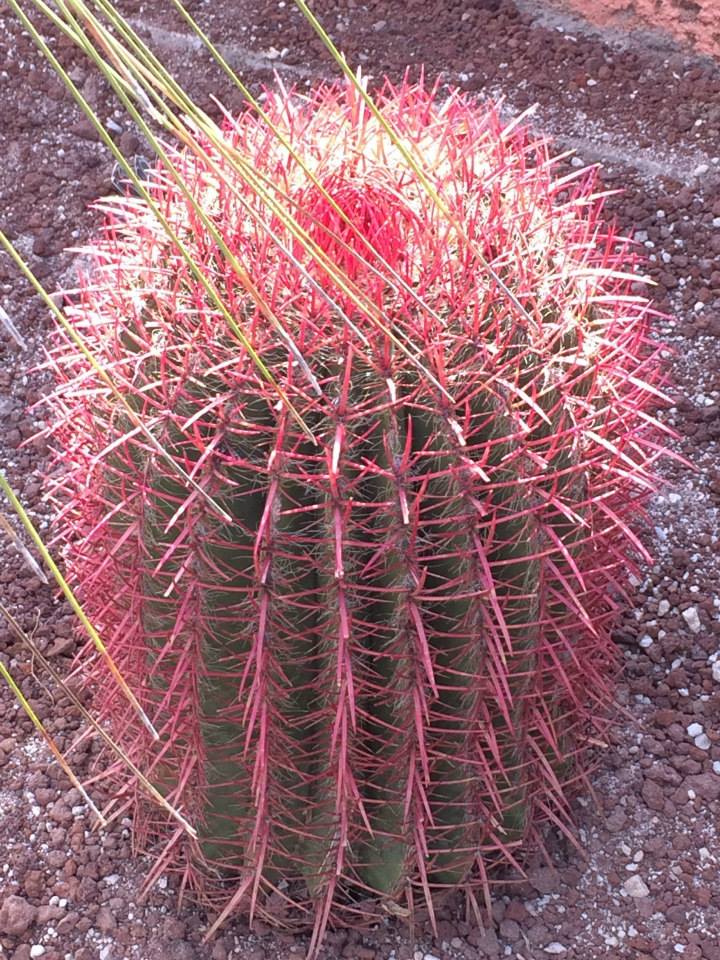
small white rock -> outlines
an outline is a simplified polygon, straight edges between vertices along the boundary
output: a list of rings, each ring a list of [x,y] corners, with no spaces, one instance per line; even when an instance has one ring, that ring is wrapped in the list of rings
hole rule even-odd
[[[704,732],[704,728],[699,722],[694,722],[687,726],[687,732],[688,736],[694,738],[698,736]]]
[[[623,891],[629,896],[635,898],[644,898],[648,896],[650,892],[648,887],[639,875],[635,874],[627,879],[623,884]]]
[[[661,599],[658,605],[658,616],[664,616],[670,611],[671,607],[670,602],[666,599]]]
[[[558,955],[566,952],[567,948],[558,942],[551,942],[544,948],[544,952],[554,955]]]
[[[698,612],[696,607],[689,607],[682,612],[683,617],[692,633],[698,633],[701,629],[701,623],[699,617]]]
[[[647,634],[640,638],[639,644],[641,647],[647,649],[653,644],[653,639]]]
[[[712,765],[713,772],[718,775],[720,775],[720,761],[714,761]]]
[[[46,951],[43,945],[37,944],[33,944],[30,949],[30,958],[38,958],[44,955]]]
[[[703,733],[698,736],[694,738],[694,743],[697,748],[703,750],[709,750],[711,746],[711,741],[705,733]]]
[[[716,660],[712,665],[712,676],[714,681],[720,683],[720,661]]]

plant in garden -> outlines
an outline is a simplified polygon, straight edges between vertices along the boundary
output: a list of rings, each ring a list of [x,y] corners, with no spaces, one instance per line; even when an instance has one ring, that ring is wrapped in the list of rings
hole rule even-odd
[[[66,313],[118,391],[62,331],[54,354],[57,536],[88,615],[160,736],[154,741],[110,676],[92,667],[85,676],[119,744],[199,833],[190,837],[161,806],[126,791],[122,808],[134,810],[138,846],[162,850],[152,876],[171,870],[224,916],[236,909],[284,923],[315,924],[314,951],[328,922],[355,922],[383,909],[402,914],[457,888],[485,890],[541,841],[544,823],[570,831],[569,794],[582,782],[592,744],[606,725],[617,659],[610,636],[630,565],[643,550],[634,532],[661,448],[650,408],[657,398],[658,348],[648,338],[649,303],[633,291],[634,262],[627,243],[604,223],[593,171],[559,177],[548,147],[519,124],[504,126],[496,109],[403,83],[378,98],[382,122],[353,87],[323,87],[307,98],[270,93],[263,120],[250,110],[225,122],[223,143],[171,154],[184,186],[157,170],[149,193],[176,236],[173,242],[142,198],[105,200],[106,228],[89,250],[95,262]],[[256,187],[227,163],[230,155],[249,161]],[[236,334],[243,329],[265,366],[260,368]]]

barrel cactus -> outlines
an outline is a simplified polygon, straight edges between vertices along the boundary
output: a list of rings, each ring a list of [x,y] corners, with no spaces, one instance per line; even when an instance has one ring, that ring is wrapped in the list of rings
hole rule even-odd
[[[650,409],[657,396],[658,350],[648,336],[649,303],[636,293],[630,245],[604,223],[592,171],[560,176],[548,146],[519,124],[505,126],[497,108],[407,85],[384,88],[379,108],[426,172],[425,186],[391,136],[350,87],[325,87],[306,97],[270,93],[264,108],[295,154],[250,110],[225,123],[225,141],[250,161],[266,192],[248,185],[214,146],[174,157],[204,217],[169,177],[157,175],[151,194],[262,358],[274,382],[263,375],[182,254],[138,197],[103,202],[107,223],[90,251],[94,263],[67,315],[169,456],[161,456],[77,348],[61,336],[54,351],[57,535],[88,612],[160,734],[154,742],[93,662],[84,673],[98,708],[127,752],[199,832],[189,837],[141,792],[124,791],[139,845],[157,854],[157,871],[174,872],[213,908],[315,927],[314,950],[327,923],[354,923],[380,914],[432,910],[447,890],[487,891],[542,840],[545,824],[569,829],[569,797],[583,778],[594,743],[605,728],[617,660],[610,634],[629,570],[642,548],[634,531],[661,447]]]

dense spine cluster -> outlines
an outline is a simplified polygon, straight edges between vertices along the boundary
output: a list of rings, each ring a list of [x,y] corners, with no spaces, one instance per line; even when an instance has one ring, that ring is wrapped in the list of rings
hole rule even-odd
[[[547,147],[520,126],[504,127],[496,110],[408,85],[385,90],[380,109],[426,172],[429,192],[353,89],[323,88],[308,99],[270,96],[264,108],[303,161],[302,166],[251,111],[226,124],[226,139],[272,193],[272,204],[213,150],[174,158],[208,220],[204,221],[170,179],[158,177],[152,196],[261,356],[290,406],[260,372],[181,255],[140,200],[106,202],[107,224],[71,319],[161,445],[209,496],[190,489],[129,419],[86,360],[65,342],[56,350],[59,536],[88,612],[162,736],[153,744],[105,677],[87,671],[97,702],[126,749],[201,832],[189,840],[142,796],[134,806],[139,841],[165,845],[157,870],[173,870],[216,905],[316,925],[359,920],[381,904],[399,913],[459,886],[487,888],[551,824],[569,824],[568,795],[582,777],[591,743],[604,727],[617,659],[609,635],[632,557],[641,549],[633,532],[660,448],[650,409],[657,391],[657,350],[647,338],[648,302],[632,292],[633,259],[626,243],[604,224],[590,171],[559,179]]]

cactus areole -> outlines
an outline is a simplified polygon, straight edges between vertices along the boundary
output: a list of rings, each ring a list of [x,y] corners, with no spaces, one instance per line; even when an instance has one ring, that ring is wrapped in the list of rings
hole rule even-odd
[[[136,840],[157,854],[155,873],[175,872],[222,917],[238,912],[315,929],[312,953],[328,923],[353,923],[386,913],[432,912],[440,897],[457,888],[482,897],[541,842],[546,825],[569,831],[568,797],[584,777],[593,743],[605,726],[617,658],[609,636],[629,570],[642,549],[634,531],[661,447],[650,407],[657,402],[658,349],[648,337],[649,303],[638,294],[629,244],[603,222],[592,170],[560,177],[548,147],[520,124],[504,125],[496,108],[406,84],[385,88],[377,103],[403,143],[405,153],[350,87],[322,88],[307,98],[270,94],[264,107],[286,144],[251,110],[224,125],[227,151],[181,152],[173,156],[197,208],[166,174],[156,176],[151,195],[184,248],[172,242],[142,199],[104,201],[107,222],[69,317],[129,404],[124,407],[77,348],[61,339],[55,352],[58,536],[86,609],[161,736],[153,743],[100,666],[86,673],[99,709],[128,753],[199,832],[194,840],[138,789],[134,805]],[[237,336],[240,328],[265,362],[268,380]],[[129,410],[141,417],[165,455],[133,423]],[[407,162],[407,152],[423,167],[426,183]],[[183,248],[203,271],[205,284],[189,266]]]

